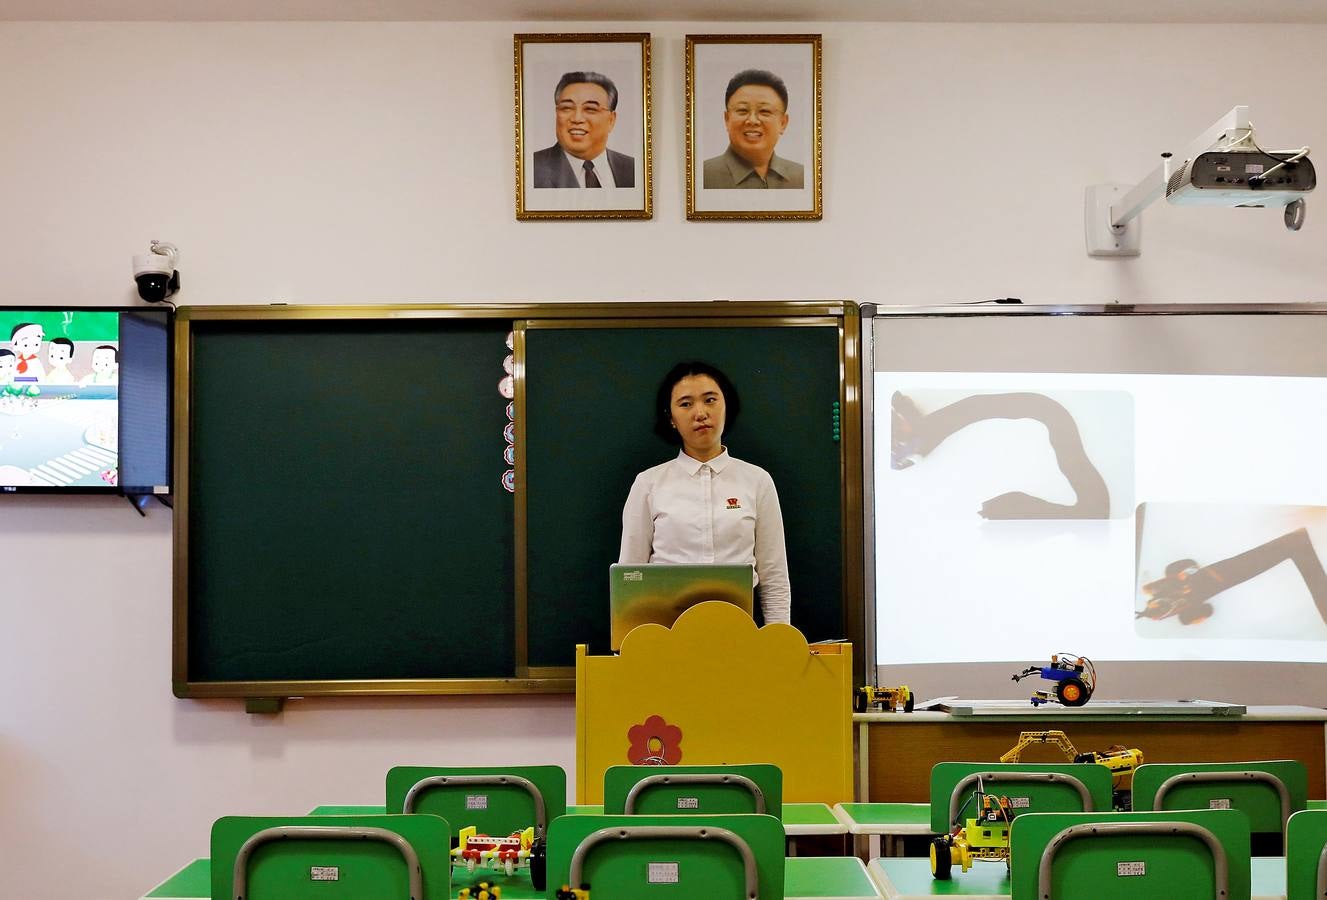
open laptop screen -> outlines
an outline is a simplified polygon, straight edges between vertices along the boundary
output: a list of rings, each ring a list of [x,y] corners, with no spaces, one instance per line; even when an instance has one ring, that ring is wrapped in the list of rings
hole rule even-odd
[[[639,625],[653,623],[670,626],[683,611],[698,603],[713,600],[732,603],[751,615],[753,607],[753,571],[750,565],[718,564],[615,564],[610,567],[610,602],[611,650],[618,651],[628,631]]]

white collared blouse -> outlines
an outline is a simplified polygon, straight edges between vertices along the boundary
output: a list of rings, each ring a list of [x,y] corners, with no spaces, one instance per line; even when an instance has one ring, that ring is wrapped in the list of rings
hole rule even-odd
[[[709,563],[753,565],[765,623],[789,622],[791,605],[784,531],[778,496],[771,476],[764,469],[730,456],[726,450],[705,464],[680,452],[676,458],[640,473],[635,479],[623,511],[623,528],[619,562],[625,564],[660,563],[692,564]]]

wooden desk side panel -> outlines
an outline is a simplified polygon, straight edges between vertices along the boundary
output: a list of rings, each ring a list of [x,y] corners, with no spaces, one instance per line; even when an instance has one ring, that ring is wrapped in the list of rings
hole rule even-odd
[[[1262,759],[1298,759],[1308,768],[1309,798],[1327,797],[1327,740],[1322,721],[1287,722],[1220,721],[1094,722],[1046,723],[1044,727],[1061,727],[1080,751],[1103,750],[1116,743],[1141,750],[1147,762],[1223,762]],[[929,777],[933,764],[950,761],[996,761],[1016,743],[1021,730],[1032,730],[1033,723],[939,722],[908,724],[871,724],[868,728],[869,760],[869,800],[879,802],[929,802]],[[1056,749],[1042,745],[1026,749],[1022,762],[1062,762],[1065,758]]]

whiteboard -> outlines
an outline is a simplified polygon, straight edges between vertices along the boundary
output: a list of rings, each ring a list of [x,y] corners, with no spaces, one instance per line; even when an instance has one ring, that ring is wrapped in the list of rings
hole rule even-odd
[[[997,676],[982,663],[1035,663],[1063,651],[1140,667],[1149,662],[1327,663],[1327,467],[1327,305],[1196,304],[1135,307],[864,308],[863,365],[867,483],[868,632],[875,662],[901,674],[935,666],[968,667],[988,682]],[[951,674],[935,681],[951,692],[964,683]]]

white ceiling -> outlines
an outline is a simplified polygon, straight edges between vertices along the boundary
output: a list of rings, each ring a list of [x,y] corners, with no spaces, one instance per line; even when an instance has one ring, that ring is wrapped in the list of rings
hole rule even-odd
[[[909,22],[1186,23],[1288,23],[1327,24],[1327,0],[1045,0],[725,0],[671,0],[651,4],[621,0],[490,0],[481,3],[458,0],[0,0],[0,20],[17,21],[596,21],[608,22],[687,21],[728,21],[745,23],[838,21]]]

